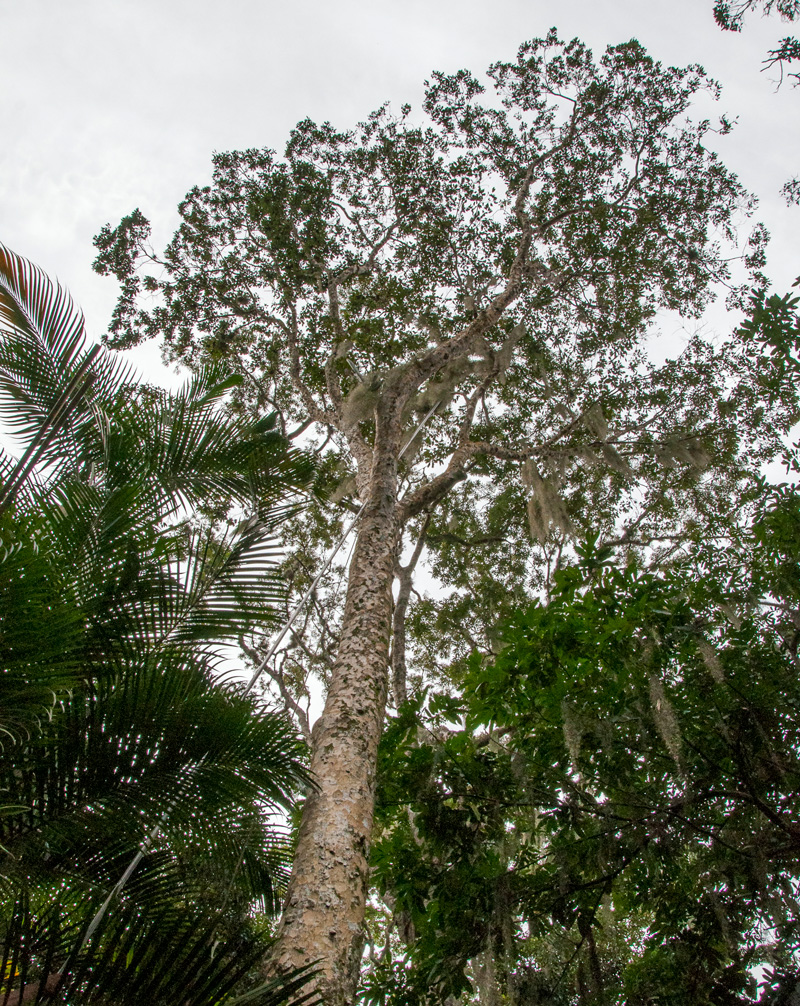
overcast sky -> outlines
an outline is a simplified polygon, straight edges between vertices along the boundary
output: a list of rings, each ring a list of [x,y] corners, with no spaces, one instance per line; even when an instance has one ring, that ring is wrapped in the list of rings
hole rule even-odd
[[[777,18],[752,17],[741,35],[720,32],[712,19],[713,0],[443,0],[229,0],[224,4],[210,0],[1,0],[4,94],[0,110],[0,240],[63,281],[86,313],[89,331],[98,335],[105,329],[115,298],[115,283],[92,274],[93,234],[138,206],[152,222],[157,248],[173,234],[177,202],[192,185],[208,181],[212,151],[259,146],[281,149],[292,124],[306,116],[348,127],[383,102],[420,104],[423,82],[432,70],[483,69],[493,60],[513,58],[520,42],[556,26],[563,37],[578,36],[597,50],[635,36],[660,60],[676,66],[699,61],[724,87],[717,109],[704,105],[697,116],[723,112],[739,120],[732,135],[717,139],[717,150],[761,201],[758,214],[773,234],[768,271],[782,293],[800,272],[800,207],[787,208],[779,194],[782,183],[800,172],[800,90],[786,84],[776,93],[774,76],[759,72],[762,58],[788,30]]]

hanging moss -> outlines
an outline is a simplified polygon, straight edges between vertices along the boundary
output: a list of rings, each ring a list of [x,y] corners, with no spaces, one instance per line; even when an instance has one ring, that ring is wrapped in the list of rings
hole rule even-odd
[[[722,665],[718,655],[711,643],[703,637],[697,638],[697,647],[704,664],[715,682],[721,685],[724,681],[724,673]]]
[[[573,771],[577,772],[579,760],[583,730],[579,717],[577,717],[573,708],[566,700],[561,702],[562,725],[565,743],[572,765]]]
[[[606,440],[608,433],[608,428],[606,420],[601,407],[599,403],[595,403],[585,410],[582,417],[583,424],[589,432],[600,440]]]
[[[531,491],[526,504],[531,537],[543,545],[549,536],[550,528],[554,525],[567,534],[572,534],[572,524],[563,501],[552,480],[543,477],[532,459],[526,459],[521,468],[522,483]]]
[[[379,374],[367,374],[363,381],[359,383],[352,389],[344,400],[342,407],[342,424],[345,429],[350,428],[366,420],[372,418],[379,401],[383,382]]]

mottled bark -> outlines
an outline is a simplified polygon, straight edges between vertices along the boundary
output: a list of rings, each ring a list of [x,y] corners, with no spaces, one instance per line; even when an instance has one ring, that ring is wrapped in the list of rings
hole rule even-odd
[[[377,751],[386,706],[389,639],[392,613],[391,585],[398,528],[396,498],[396,449],[382,450],[376,445],[370,487],[369,503],[361,521],[351,566],[339,648],[323,713],[315,726],[311,771],[318,787],[305,804],[293,870],[275,950],[267,969],[283,971],[318,960],[324,973],[318,985],[326,1004],[337,1006],[353,1001],[364,940],[363,925],[368,884],[368,863],[374,804]]]
[[[523,232],[505,288],[459,335],[424,352],[404,367],[401,377],[385,386],[375,410],[375,440],[371,448],[363,438],[358,420],[347,421],[332,356],[326,369],[326,381],[338,428],[342,430],[358,466],[359,495],[367,501],[351,563],[339,647],[322,716],[315,725],[310,770],[318,787],[305,804],[285,905],[274,950],[264,969],[271,975],[317,961],[323,973],[317,985],[327,1006],[344,1006],[354,999],[364,941],[363,927],[369,878],[369,852],[373,820],[378,747],[387,701],[394,562],[400,529],[409,518],[435,506],[466,473],[464,466],[471,455],[466,442],[478,397],[469,405],[453,456],[445,473],[400,505],[397,496],[397,470],[402,440],[402,408],[426,381],[451,361],[466,354],[493,327],[520,292],[533,230],[522,208],[532,177],[529,173],[518,192],[516,210]],[[338,278],[328,288],[333,324],[344,341],[345,333],[338,314]]]

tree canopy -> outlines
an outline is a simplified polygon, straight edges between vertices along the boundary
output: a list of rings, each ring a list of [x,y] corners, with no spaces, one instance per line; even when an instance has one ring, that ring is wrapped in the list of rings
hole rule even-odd
[[[721,513],[740,475],[736,455],[756,463],[775,451],[789,414],[765,416],[755,402],[748,354],[694,338],[661,367],[650,363],[644,350],[657,311],[699,315],[718,281],[731,283],[730,243],[736,218],[752,207],[741,187],[701,142],[712,124],[685,120],[693,94],[714,86],[699,68],[662,69],[635,42],[612,48],[596,65],[586,47],[551,37],[522,46],[516,62],[495,64],[490,72],[491,99],[481,104],[485,85],[467,72],[431,78],[426,101],[427,126],[383,108],[349,133],[305,121],[295,129],[282,162],[272,152],[254,150],[215,156],[213,185],[192,190],[180,207],[184,221],[162,257],[148,251],[149,226],[139,210],[98,237],[98,270],[115,273],[124,285],[108,341],[126,347],[146,337],[162,336],[167,356],[197,365],[224,356],[247,376],[237,399],[246,410],[278,409],[284,429],[323,444],[323,482],[337,500],[361,499],[372,453],[375,407],[391,392],[400,396],[404,437],[431,406],[441,403],[400,467],[405,525],[449,494],[448,509],[430,531],[450,569],[453,539],[487,538],[496,575],[498,552],[487,524],[517,525],[503,591],[543,568],[528,558],[526,495],[536,536],[555,548],[569,531],[618,533],[621,514],[631,515],[640,538],[681,533],[691,515]],[[765,233],[756,227],[743,254],[751,270],[762,267]],[[335,521],[328,512],[310,540],[330,544]],[[713,456],[715,476],[694,477]]]
[[[666,711],[670,683],[658,675],[685,665],[693,675],[698,662],[678,632],[653,650],[653,674],[633,689],[620,678],[641,657],[637,618],[660,603],[677,626],[694,616],[667,573],[692,558],[708,570],[717,556],[734,567],[746,544],[764,486],[758,472],[764,462],[781,456],[785,436],[798,416],[797,385],[780,378],[794,350],[786,351],[786,317],[773,351],[760,336],[769,313],[763,273],[767,232],[747,222],[755,204],[704,141],[731,124],[691,121],[691,100],[717,88],[700,67],[662,67],[635,41],[609,47],[598,59],[579,41],[563,43],[554,32],[522,45],[515,60],[493,64],[481,79],[468,71],[437,75],[427,85],[422,117],[385,106],[348,131],[303,120],[291,134],[282,158],[267,149],[215,154],[212,184],[192,189],[180,206],[181,225],[162,254],[149,247],[149,223],[139,209],[98,236],[96,269],[116,276],[122,288],[107,341],[121,347],[160,337],[167,357],[198,369],[221,360],[245,376],[232,407],[248,417],[276,411],[282,431],[304,440],[320,457],[319,487],[327,497],[292,522],[292,553],[286,566],[295,594],[309,582],[346,515],[362,508],[351,562],[332,570],[313,597],[288,646],[266,670],[312,744],[311,768],[319,787],[306,801],[275,955],[266,970],[322,959],[322,987],[329,1003],[353,1001],[362,949],[372,865],[399,905],[391,923],[415,944],[405,916],[436,946],[440,961],[457,961],[440,994],[456,994],[464,962],[483,952],[454,914],[446,916],[455,946],[441,954],[436,909],[439,864],[422,866],[421,893],[395,891],[405,882],[404,854],[414,869],[425,858],[424,836],[415,837],[415,800],[433,801],[431,832],[447,826],[445,776],[428,777],[427,789],[404,797],[409,827],[395,828],[385,815],[384,793],[374,818],[389,677],[396,713],[392,759],[437,759],[424,739],[433,687],[442,695],[439,712],[468,718],[441,745],[481,776],[486,749],[513,790],[513,760],[477,745],[481,729],[497,744],[497,710],[474,711],[504,661],[503,619],[532,617],[537,634],[554,631],[560,617],[585,619],[587,635],[644,590],[643,607],[621,618],[629,649],[613,649],[597,665],[596,681]],[[748,333],[715,342],[692,333],[663,361],[651,352],[657,326],[666,319],[698,317],[723,287],[730,306],[746,307],[751,293],[766,312]],[[566,591],[567,567],[589,540],[597,555],[617,548],[621,572],[607,581],[619,599]],[[660,726],[645,709],[620,748],[628,778],[647,785],[635,772],[641,745],[666,744],[668,713]],[[581,895],[571,915],[551,903],[541,910],[589,942],[600,903]],[[558,781],[570,775],[562,751],[559,762],[537,765],[546,804],[529,812],[560,821]],[[500,813],[477,854],[448,860],[451,869],[496,864],[506,827],[517,827]],[[316,674],[326,689],[326,709],[311,732],[302,703]],[[659,750],[653,788],[678,786],[671,749]],[[717,603],[739,603],[749,588],[746,576],[719,588]],[[426,596],[413,595],[421,561],[440,587]],[[746,665],[761,642],[731,644]],[[558,659],[538,682],[539,691],[558,677]],[[548,849],[558,849],[558,832],[536,832]],[[536,760],[537,734],[522,757]],[[559,709],[567,684],[548,699]],[[439,986],[422,969],[431,996]],[[520,693],[514,716],[532,696]]]

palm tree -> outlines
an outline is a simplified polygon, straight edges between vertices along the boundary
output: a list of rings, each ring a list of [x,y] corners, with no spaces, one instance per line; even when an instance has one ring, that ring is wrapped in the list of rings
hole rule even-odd
[[[214,370],[203,372],[175,395],[136,383],[126,368],[85,338],[82,318],[65,292],[29,263],[0,245],[0,417],[21,446],[17,458],[0,453],[0,836],[2,844],[0,1002],[165,1003],[209,1004],[227,1002],[265,949],[248,916],[253,905],[276,911],[288,864],[287,842],[268,812],[290,806],[296,789],[308,784],[301,744],[289,723],[218,675],[220,647],[270,618],[283,589],[277,571],[276,525],[295,507],[312,466],[277,433],[271,420],[250,421],[221,407],[220,400],[237,380]],[[302,974],[246,994],[247,1002],[278,1002],[302,986]]]

